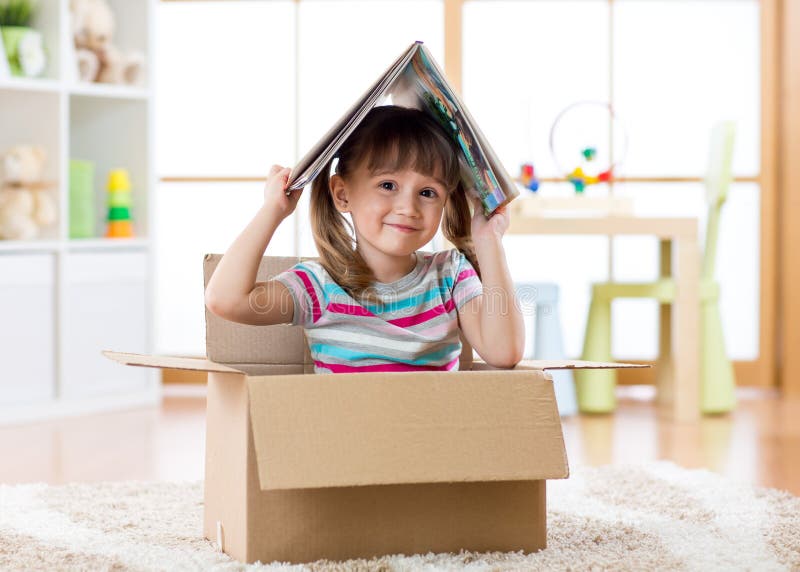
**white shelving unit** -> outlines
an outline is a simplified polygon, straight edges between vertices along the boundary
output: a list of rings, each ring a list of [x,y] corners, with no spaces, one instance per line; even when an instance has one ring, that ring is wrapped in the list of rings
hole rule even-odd
[[[156,370],[120,367],[99,353],[104,349],[151,353],[153,336],[153,193],[156,187],[153,117],[153,74],[156,0],[109,0],[118,22],[114,42],[123,50],[141,50],[146,57],[142,86],[121,86],[77,82],[68,0],[41,0],[33,26],[43,34],[48,55],[47,69],[41,78],[0,78],[0,151],[18,144],[41,144],[47,149],[45,180],[58,182],[59,223],[34,241],[0,241],[0,425],[45,418],[159,403],[162,392]],[[88,160],[95,163],[95,185],[96,238],[69,239],[69,160]],[[127,168],[132,184],[132,214],[136,238],[127,239],[104,239],[106,212],[106,177],[112,168]]]

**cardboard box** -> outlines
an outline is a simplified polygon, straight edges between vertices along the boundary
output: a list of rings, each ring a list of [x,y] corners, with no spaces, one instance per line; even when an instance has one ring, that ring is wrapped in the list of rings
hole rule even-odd
[[[308,562],[323,558],[337,560],[400,553],[479,551],[536,551],[546,546],[546,479],[566,478],[569,472],[559,415],[548,369],[586,367],[619,367],[623,364],[527,361],[511,369],[496,369],[472,357],[472,349],[465,343],[458,372],[315,374],[301,326],[247,326],[226,321],[206,311],[207,359],[104,352],[109,358],[128,365],[208,371],[204,534],[231,556],[243,562]],[[301,260],[293,257],[264,257],[257,280],[267,280]],[[206,283],[222,255],[206,255],[204,267]]]

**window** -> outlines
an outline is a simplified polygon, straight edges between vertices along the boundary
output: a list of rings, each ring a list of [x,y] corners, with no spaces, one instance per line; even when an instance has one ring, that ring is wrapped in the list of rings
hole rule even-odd
[[[760,202],[761,100],[759,3],[755,0],[463,0],[463,97],[512,177],[523,162],[533,161],[540,177],[560,178],[547,146],[550,127],[559,111],[576,100],[612,100],[630,135],[630,150],[618,174],[636,180],[614,184],[613,193],[636,198],[637,210],[649,214],[705,216],[702,183],[710,125],[717,119],[737,119],[735,177],[723,215],[716,274],[722,285],[722,315],[729,352],[735,360],[758,356]],[[232,2],[161,2],[157,113],[160,186],[157,193],[158,318],[156,348],[159,352],[202,353],[203,310],[199,266],[203,252],[223,252],[259,206],[264,179],[271,164],[293,165],[412,40],[424,40],[439,62],[444,63],[444,9],[443,0],[253,0]],[[657,243],[649,238],[555,237],[505,237],[506,250],[514,279],[555,281],[561,285],[561,312],[569,357],[580,355],[591,282],[609,279],[609,254],[613,280],[653,280],[657,271]],[[648,300],[615,301],[615,357],[651,359],[657,351],[656,306]],[[285,221],[270,245],[270,254],[316,256],[308,220],[308,187],[292,221]],[[545,181],[541,193],[571,194],[570,185]],[[589,187],[587,194],[605,194],[607,186]]]
[[[156,193],[156,280],[156,352],[204,355],[204,310],[201,271],[202,255],[209,252],[223,253],[261,205],[264,179],[272,163],[291,166],[316,142],[413,40],[424,40],[436,59],[443,62],[443,6],[441,0],[346,1],[306,0],[298,4],[288,0],[225,2],[160,2],[159,11],[157,102],[158,171],[162,181]],[[294,218],[284,221],[269,245],[269,254],[316,256],[307,216],[310,187],[305,190]]]
[[[728,350],[733,359],[754,359],[759,354],[759,294],[760,186],[748,181],[760,173],[760,131],[759,6],[757,1],[545,0],[519,1],[466,0],[463,11],[463,92],[465,101],[512,176],[517,174],[522,163],[532,161],[540,177],[560,177],[549,150],[549,130],[560,110],[578,100],[612,101],[628,132],[630,150],[616,175],[636,178],[642,182],[614,183],[614,194],[634,197],[637,210],[651,216],[699,216],[704,230],[705,208],[703,185],[690,180],[703,177],[711,125],[717,119],[736,119],[737,129],[734,174],[745,181],[733,185],[723,210],[717,268],[722,293],[721,311]],[[616,237],[611,244],[612,276],[608,271],[609,241],[603,237],[508,237],[505,242],[514,280],[556,281],[561,285],[561,311],[565,334],[565,351],[569,357],[580,356],[592,282],[608,280],[650,281],[658,275],[658,241],[647,237]],[[614,304],[614,356],[619,359],[653,359],[657,353],[657,304],[649,300],[616,300]],[[544,181],[539,193],[553,195],[571,194],[570,185]],[[608,193],[607,184],[587,188],[588,195]],[[672,178],[687,179],[691,182],[658,182]]]

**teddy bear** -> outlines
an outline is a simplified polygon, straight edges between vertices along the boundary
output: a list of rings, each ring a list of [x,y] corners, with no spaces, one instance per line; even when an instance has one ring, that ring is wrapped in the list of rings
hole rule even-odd
[[[0,174],[0,239],[25,240],[36,238],[42,228],[52,225],[57,220],[57,209],[55,200],[48,190],[51,185],[42,181],[43,170],[47,152],[43,147],[31,145],[18,145],[8,150],[0,156],[0,166],[3,170]]]
[[[116,25],[114,14],[106,0],[70,0],[70,8],[72,19],[72,31],[76,54],[79,79],[85,82],[99,82],[103,83],[135,85],[139,83],[144,62],[144,55],[140,52],[123,53],[112,41]]]

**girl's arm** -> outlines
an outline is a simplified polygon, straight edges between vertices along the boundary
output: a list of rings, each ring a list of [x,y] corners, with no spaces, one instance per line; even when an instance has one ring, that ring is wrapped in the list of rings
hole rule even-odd
[[[480,206],[474,199],[475,211],[472,222],[473,243],[480,268],[483,293],[469,300],[459,311],[459,320],[466,339],[486,362],[495,367],[512,368],[521,360],[524,352],[525,335],[524,320],[516,299],[514,285],[510,275],[502,242],[502,236],[508,227],[509,217],[505,206],[498,210],[489,221],[485,219]]]
[[[257,270],[266,249],[275,231],[283,220],[294,211],[303,190],[293,191],[289,197],[284,194],[291,169],[273,165],[265,185],[264,203],[251,221],[235,240],[222,257],[208,283],[205,293],[205,303],[210,312],[232,321],[249,324],[266,325],[280,323],[291,323],[294,310],[292,299],[287,288],[278,281],[256,282]]]

